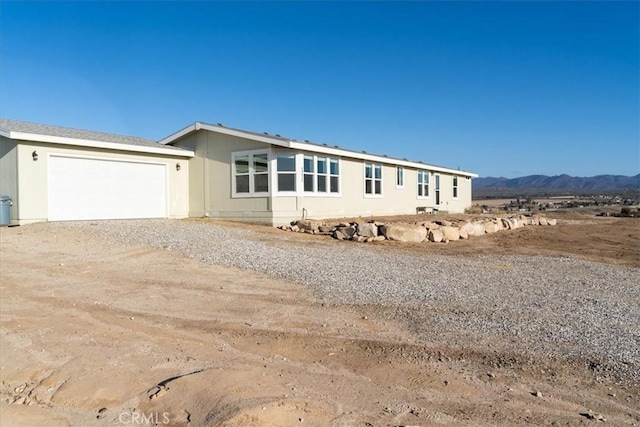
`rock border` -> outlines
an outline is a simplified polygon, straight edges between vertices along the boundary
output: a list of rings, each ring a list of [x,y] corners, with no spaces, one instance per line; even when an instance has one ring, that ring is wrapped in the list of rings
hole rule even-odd
[[[420,243],[426,241],[434,243],[446,243],[457,240],[464,240],[474,236],[481,236],[501,231],[521,228],[529,226],[555,226],[558,220],[539,215],[515,215],[511,216],[472,220],[438,220],[412,223],[393,223],[389,224],[374,220],[370,220],[362,224],[355,222],[329,224],[318,220],[301,220],[293,221],[288,225],[284,225],[276,228],[286,231],[330,236],[338,240],[347,240],[367,243],[388,240],[404,242]]]

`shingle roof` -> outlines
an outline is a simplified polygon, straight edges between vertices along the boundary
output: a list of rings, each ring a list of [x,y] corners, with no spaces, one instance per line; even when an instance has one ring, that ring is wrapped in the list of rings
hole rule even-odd
[[[139,146],[148,147],[152,147],[171,148],[177,151],[184,151],[177,147],[166,146],[149,139],[123,135],[92,131],[49,125],[0,118],[0,129],[12,132],[17,132],[77,139]]]

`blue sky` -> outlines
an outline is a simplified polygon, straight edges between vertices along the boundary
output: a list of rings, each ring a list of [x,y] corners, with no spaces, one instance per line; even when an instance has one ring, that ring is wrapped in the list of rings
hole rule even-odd
[[[303,139],[477,172],[482,176],[517,176],[533,174],[589,176],[600,174],[634,175],[640,172],[640,2],[255,2],[0,2],[0,116],[7,118],[160,139],[197,120]]]

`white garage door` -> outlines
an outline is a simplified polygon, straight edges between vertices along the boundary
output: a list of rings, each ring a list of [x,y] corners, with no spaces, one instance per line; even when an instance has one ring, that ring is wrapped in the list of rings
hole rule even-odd
[[[143,163],[55,156],[51,156],[49,160],[48,177],[48,194],[49,220],[78,220],[144,218],[158,218],[167,217],[167,199],[166,166],[162,164]]]

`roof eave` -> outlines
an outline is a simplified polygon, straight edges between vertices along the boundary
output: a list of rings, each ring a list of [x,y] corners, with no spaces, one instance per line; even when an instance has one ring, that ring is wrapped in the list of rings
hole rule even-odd
[[[193,151],[185,149],[169,149],[161,146],[156,147],[101,141],[46,135],[37,134],[22,132],[8,131],[4,129],[0,129],[0,135],[13,140],[18,140],[66,145],[89,147],[94,148],[111,149],[123,151],[137,152],[166,155],[191,158],[196,154]]]
[[[167,137],[159,141],[160,144],[166,145],[171,144],[189,134],[201,130],[205,130],[243,138],[251,139],[257,141],[289,148],[290,141],[271,137],[267,135],[263,136],[220,126],[215,126],[200,122],[196,122]]]
[[[291,141],[290,148],[320,153],[325,154],[351,158],[367,161],[414,168],[419,169],[428,170],[436,172],[442,172],[471,177],[478,177],[478,175],[470,172],[441,167],[424,163],[403,160],[372,154],[364,153],[360,153],[339,148],[324,146],[318,146],[306,143]]]
[[[474,173],[431,165],[423,163],[397,159],[384,156],[358,152],[326,146],[322,146],[304,142],[271,137],[268,135],[258,135],[251,133],[219,126],[215,126],[200,122],[196,122],[158,142],[165,145],[171,144],[181,138],[193,132],[200,130],[206,130],[253,140],[281,147],[338,156],[388,164],[459,175],[477,179],[479,175]]]

